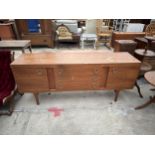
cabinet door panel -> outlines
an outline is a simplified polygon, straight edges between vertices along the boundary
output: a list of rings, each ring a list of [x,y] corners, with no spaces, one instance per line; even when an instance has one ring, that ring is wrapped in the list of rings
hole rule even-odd
[[[132,88],[134,85],[139,72],[139,68],[137,67],[119,67],[115,66],[117,67],[112,67],[109,69],[109,73],[107,83],[107,88],[117,89],[128,88]]]
[[[33,69],[21,68],[15,68],[17,69],[13,69],[13,71],[18,87],[19,90],[22,91],[37,91],[35,92],[41,91],[48,90],[48,84],[47,73],[46,69],[38,69],[40,68],[36,69],[37,68]]]
[[[105,84],[107,77],[107,68],[104,68],[100,65],[64,65],[57,67],[56,72],[56,89],[59,90],[87,90],[98,89],[102,89],[104,86],[105,88]]]
[[[73,66],[69,65],[64,65],[66,66],[61,65],[63,66],[58,66],[56,70],[56,86],[58,90],[79,90],[92,89],[92,79],[93,67],[91,66],[74,65]]]

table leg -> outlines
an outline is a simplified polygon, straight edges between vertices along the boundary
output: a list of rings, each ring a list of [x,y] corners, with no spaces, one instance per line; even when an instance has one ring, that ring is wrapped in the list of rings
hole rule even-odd
[[[84,40],[82,40],[81,43],[81,48],[84,49]]]
[[[95,40],[94,43],[94,49],[97,49],[97,40]]]
[[[22,53],[25,53],[25,49],[23,47],[22,49]]]
[[[116,102],[118,98],[119,92],[121,91],[117,90],[113,90],[115,91],[115,96],[114,101]]]
[[[32,53],[32,50],[31,45],[28,47],[30,52]]]
[[[146,107],[154,102],[155,102],[155,95],[154,97],[145,103],[135,108],[135,110],[141,109]]]
[[[40,104],[39,100],[38,93],[33,93],[34,96],[37,104],[38,106]]]

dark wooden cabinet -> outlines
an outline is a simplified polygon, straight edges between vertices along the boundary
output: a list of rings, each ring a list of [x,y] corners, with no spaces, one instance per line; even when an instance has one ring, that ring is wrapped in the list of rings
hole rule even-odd
[[[0,23],[0,39],[3,40],[14,40],[19,39],[18,33],[16,27],[15,22],[13,21],[10,22],[9,20],[8,22]]]
[[[32,25],[29,25],[29,19],[16,19],[15,21],[19,32],[20,38],[24,40],[31,40],[31,41],[32,46],[38,45],[40,46],[44,45],[45,46],[52,47],[50,48],[54,47],[54,42],[55,34],[54,30],[52,26],[52,20],[48,19],[39,19],[37,20],[38,24],[37,26],[38,28],[38,32],[37,30],[33,30],[30,26]]]

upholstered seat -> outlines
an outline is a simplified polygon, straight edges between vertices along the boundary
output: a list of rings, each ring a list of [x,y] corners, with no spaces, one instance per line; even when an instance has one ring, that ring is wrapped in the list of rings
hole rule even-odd
[[[10,67],[11,59],[11,52],[9,51],[0,51],[0,108],[3,108],[1,107],[8,103],[8,102],[12,95],[13,96],[16,89],[16,86],[14,78]]]

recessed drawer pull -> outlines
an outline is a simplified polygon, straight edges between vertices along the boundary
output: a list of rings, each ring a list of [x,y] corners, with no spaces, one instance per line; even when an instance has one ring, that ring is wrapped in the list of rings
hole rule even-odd
[[[97,74],[98,73],[98,69],[94,69],[94,74]]]
[[[43,75],[43,72],[40,70],[38,70],[37,73],[37,75]]]
[[[114,73],[118,73],[118,69],[117,68],[113,68],[112,71]]]

